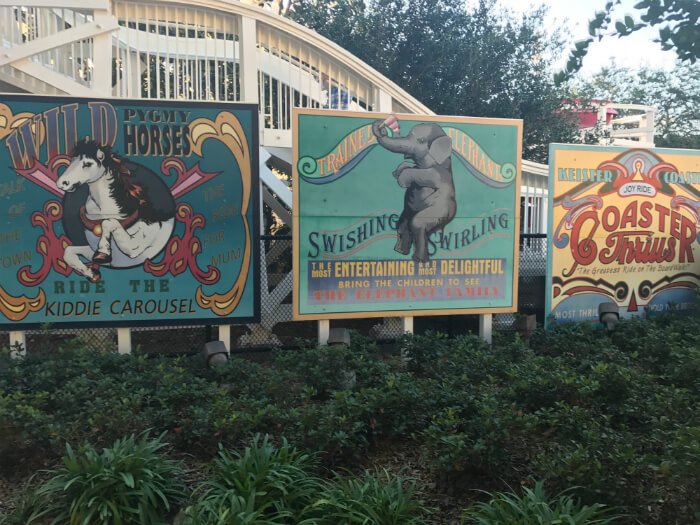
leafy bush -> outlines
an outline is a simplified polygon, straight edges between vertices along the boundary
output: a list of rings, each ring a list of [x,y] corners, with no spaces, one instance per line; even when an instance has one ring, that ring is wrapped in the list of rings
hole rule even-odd
[[[318,523],[323,525],[354,524],[393,525],[417,525],[425,522],[422,516],[427,515],[428,510],[418,498],[419,494],[414,480],[401,476],[392,475],[385,470],[375,475],[367,471],[361,476],[338,476],[327,485],[316,505],[319,514]]]
[[[284,371],[292,375],[297,382],[303,385],[308,398],[316,400],[328,400],[334,392],[353,389],[356,385],[363,386],[377,370],[382,368],[374,354],[376,350],[372,343],[356,335],[353,340],[353,346],[305,347],[296,350],[276,351],[273,363],[277,373]],[[286,392],[285,397],[290,393]]]
[[[521,496],[514,493],[505,493],[489,494],[490,501],[478,503],[466,510],[463,516],[463,523],[478,525],[553,525],[557,524],[578,525],[603,525],[615,522],[620,517],[612,515],[610,511],[601,505],[595,504],[588,506],[582,505],[569,495],[562,494],[550,500],[545,493],[542,482],[537,482],[533,488],[524,488],[524,492]]]
[[[285,440],[279,447],[274,446],[266,435],[262,440],[258,434],[242,453],[225,451],[222,447],[214,466],[214,476],[195,491],[197,502],[186,510],[187,523],[191,525],[222,525],[290,523],[302,523],[321,487],[321,481],[313,475],[318,463],[312,456],[303,454],[290,447]]]
[[[380,349],[356,337],[350,347],[316,348],[273,352],[272,357],[232,358],[226,367],[204,370],[200,359],[129,356],[93,352],[75,345],[13,361],[4,358],[0,371],[0,473],[30,471],[29,457],[38,462],[51,462],[61,455],[66,442],[88,442],[101,447],[126,434],[167,430],[174,450],[210,460],[219,448],[234,450],[255,434],[270,435],[270,444],[285,436],[299,451],[313,455],[321,465],[337,469],[383,465],[389,451],[409,450],[438,492],[458,499],[475,487],[496,491],[541,478],[554,493],[576,485],[571,494],[585,504],[600,503],[617,506],[629,516],[628,521],[652,525],[694,522],[697,508],[700,411],[700,316],[621,321],[611,334],[587,324],[571,324],[534,334],[528,347],[517,339],[503,337],[491,348],[475,337],[450,338],[436,334],[406,337],[394,349]],[[228,506],[268,520],[271,509],[259,497],[227,492]]]
[[[161,451],[166,445],[162,440],[163,436],[152,440],[145,434],[137,437],[133,436],[118,440],[110,447],[98,452],[91,445],[86,445],[76,452],[68,444],[62,468],[48,472],[49,479],[38,487],[31,495],[31,500],[21,511],[27,514],[25,524],[37,523],[70,524],[110,525],[120,523],[124,525],[153,525],[165,523],[166,515],[184,499],[184,486],[181,481],[182,473],[179,463],[167,458]]]

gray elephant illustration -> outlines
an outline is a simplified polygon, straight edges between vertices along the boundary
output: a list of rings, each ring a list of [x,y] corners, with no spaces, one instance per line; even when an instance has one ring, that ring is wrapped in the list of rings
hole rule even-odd
[[[394,250],[407,256],[413,244],[413,260],[421,262],[429,261],[428,246],[429,237],[433,232],[441,230],[454,218],[456,211],[455,192],[451,164],[451,156],[452,146],[451,139],[437,123],[422,123],[415,125],[405,137],[389,137],[386,129],[381,120],[373,123],[372,130],[380,145],[391,152],[403,154],[406,160],[397,166],[393,173],[399,185],[406,189],[404,199],[404,208],[397,224],[397,240]]]

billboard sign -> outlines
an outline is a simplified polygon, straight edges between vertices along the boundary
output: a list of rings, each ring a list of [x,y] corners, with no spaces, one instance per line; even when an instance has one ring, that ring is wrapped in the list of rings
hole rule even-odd
[[[605,302],[617,303],[621,317],[641,316],[676,309],[681,310],[695,308],[696,290],[700,282],[700,151],[664,149],[634,149],[615,147],[566,145],[553,144],[550,148],[549,231],[552,237],[548,267],[547,312],[551,323],[570,321],[598,321],[598,304]]]
[[[317,110],[295,110],[293,178],[294,208],[294,319],[315,319],[509,312],[516,310],[522,122],[518,120],[341,112]]]
[[[0,324],[4,329],[19,330],[48,323],[57,326],[124,326],[178,324],[217,324],[258,319],[258,179],[257,108],[252,105],[64,98],[0,94],[0,239]]]

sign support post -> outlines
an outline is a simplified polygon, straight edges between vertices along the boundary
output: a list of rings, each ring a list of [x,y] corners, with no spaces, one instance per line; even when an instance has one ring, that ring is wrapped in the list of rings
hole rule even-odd
[[[330,333],[330,320],[324,319],[318,321],[318,342],[319,346],[323,346],[327,345]]]
[[[480,314],[479,317],[479,333],[480,337],[486,341],[490,346],[492,343],[492,314]]]
[[[231,351],[231,325],[219,325],[218,330],[218,339],[223,342],[229,355],[230,355]]]
[[[414,319],[411,315],[411,317],[402,317],[401,320],[402,335],[405,334],[413,334],[414,332],[413,323]]]
[[[117,330],[117,345],[119,354],[131,354],[132,347],[131,346],[131,332],[130,328],[123,327],[119,327]]]
[[[21,358],[25,356],[27,351],[26,344],[26,332],[22,331],[10,331],[9,334],[11,353],[11,357],[16,358]]]

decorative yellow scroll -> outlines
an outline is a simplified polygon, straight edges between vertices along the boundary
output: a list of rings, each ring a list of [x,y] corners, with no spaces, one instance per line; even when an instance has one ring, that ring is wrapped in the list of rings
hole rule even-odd
[[[26,121],[31,119],[34,117],[34,113],[25,112],[16,114],[13,114],[11,108],[4,104],[0,103],[0,140],[3,140]],[[44,130],[43,124],[39,123],[39,128],[40,138],[39,143],[43,142]],[[35,132],[34,126],[32,126],[32,131]]]
[[[8,319],[12,321],[21,321],[31,313],[36,312],[42,309],[46,302],[46,297],[43,289],[39,289],[38,294],[33,298],[23,295],[15,297],[4,290],[4,288],[0,287],[0,312]]]
[[[240,301],[247,280],[251,257],[252,241],[247,217],[247,213],[251,197],[251,161],[247,138],[239,121],[232,113],[220,112],[214,121],[204,118],[195,119],[190,125],[190,134],[193,152],[202,157],[202,148],[205,141],[210,138],[219,140],[227,146],[234,156],[241,172],[242,190],[241,215],[243,220],[245,235],[245,247],[240,271],[231,288],[223,294],[215,293],[208,296],[200,285],[196,293],[196,300],[200,307],[207,309],[220,316],[230,315],[235,309]]]

